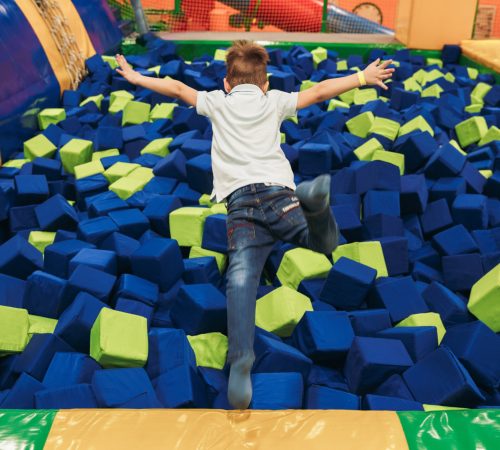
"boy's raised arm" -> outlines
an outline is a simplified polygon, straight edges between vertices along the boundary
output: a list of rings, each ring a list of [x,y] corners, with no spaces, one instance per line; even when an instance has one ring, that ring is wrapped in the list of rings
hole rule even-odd
[[[197,96],[197,91],[194,89],[179,81],[171,79],[162,79],[144,76],[133,70],[126,60],[123,55],[116,55],[116,60],[120,67],[117,71],[120,74],[132,84],[141,86],[167,96],[180,99],[191,106],[196,106]]]
[[[331,79],[322,81],[310,88],[298,93],[297,109],[305,108],[315,103],[321,102],[332,98],[345,92],[360,86],[360,80],[358,74],[354,74],[343,77]],[[379,65],[380,59],[377,59],[366,67],[363,72],[367,85],[378,85],[384,89],[388,89],[383,80],[390,78],[394,69],[387,69],[387,66],[392,63],[392,60],[388,60]]]

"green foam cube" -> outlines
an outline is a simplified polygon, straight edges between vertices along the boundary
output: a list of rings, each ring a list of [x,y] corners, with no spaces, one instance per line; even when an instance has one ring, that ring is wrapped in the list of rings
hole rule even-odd
[[[152,154],[163,157],[168,156],[169,152],[168,148],[170,143],[172,142],[173,138],[169,137],[165,137],[167,138],[162,138],[156,139],[147,144],[140,152],[142,154]]]
[[[151,105],[147,103],[136,101],[129,101],[125,106],[123,110],[122,125],[123,126],[140,124],[149,121],[149,117],[150,113]]]
[[[392,141],[396,139],[400,127],[399,123],[393,120],[381,117],[375,117],[375,118],[369,131],[370,134],[377,134],[386,137]]]
[[[36,248],[43,254],[46,247],[54,242],[55,237],[57,232],[43,231],[31,231],[29,235],[28,242]]]
[[[91,161],[92,155],[92,148],[93,144],[92,141],[81,139],[72,139],[60,149],[60,155],[62,164],[67,173],[75,174],[74,167],[87,162]]]
[[[121,97],[117,97],[113,103],[109,105],[108,111],[109,113],[114,114],[118,112],[123,111],[128,103],[132,101],[130,98],[123,96]]]
[[[57,147],[47,138],[44,135],[40,134],[24,142],[23,146],[24,148],[24,157],[30,161],[37,157],[51,158],[56,151]]]
[[[337,71],[343,71],[348,70],[348,67],[347,60],[340,60],[338,61],[337,62]]]
[[[104,98],[103,94],[99,94],[97,95],[88,97],[83,101],[81,102],[79,106],[83,106],[91,102],[94,102],[100,110],[102,101]]]
[[[40,316],[28,314],[29,323],[28,336],[28,342],[34,334],[53,334],[58,321],[57,319],[48,318]]]
[[[105,368],[120,367],[143,367],[147,361],[148,355],[148,339],[147,320],[145,317],[114,310],[107,308],[103,308],[99,314],[91,329],[90,342],[90,356],[94,358],[99,364]]]
[[[426,64],[429,65],[437,65],[442,68],[443,66],[443,62],[441,59],[437,58],[426,58]]]
[[[352,134],[363,138],[367,137],[368,133],[372,126],[375,119],[373,113],[370,111],[363,113],[356,116],[347,121],[346,124],[348,131]]]
[[[303,80],[300,87],[300,91],[303,91],[312,87],[318,83],[310,80]]]
[[[47,108],[40,111],[38,115],[38,120],[39,128],[42,130],[46,129],[50,124],[55,124],[65,119],[66,117],[66,111],[62,108]]]
[[[216,49],[214,55],[214,60],[224,61],[226,60],[227,50],[223,49]]]
[[[381,243],[377,241],[371,241],[369,242],[357,242],[338,246],[333,253],[334,264],[340,257],[345,257],[373,268],[377,271],[377,277],[388,277],[388,272],[382,248]]]
[[[94,152],[92,155],[92,161],[99,160],[105,157],[112,156],[116,156],[120,154],[119,150],[115,148],[114,149],[110,149]]]
[[[140,166],[130,172],[127,176],[127,178],[133,178],[138,179],[144,181],[144,184],[146,184],[154,177],[153,170],[152,168]]]
[[[286,251],[282,259],[277,272],[277,276],[283,286],[287,286],[292,288],[297,289],[302,280],[306,279],[326,277],[332,266],[327,257],[323,254],[312,251],[312,250],[299,247]]]
[[[376,90],[372,88],[367,88],[369,89],[359,89],[355,92],[353,100],[354,105],[363,105],[378,98],[378,95]]]
[[[372,161],[384,161],[394,165],[398,167],[400,172],[400,175],[404,175],[405,165],[405,158],[404,154],[382,150],[376,150],[373,155]]]
[[[212,214],[226,214],[227,216],[227,209],[224,203],[214,203],[210,208]]]
[[[469,311],[480,320],[483,322],[496,333],[500,332],[500,264],[498,264],[474,284],[471,290],[468,306]]]
[[[197,366],[208,367],[221,370],[223,369],[226,362],[228,347],[228,338],[220,332],[213,332],[192,336],[188,334],[187,338],[195,354]]]
[[[452,83],[454,83],[456,79],[456,77],[450,72],[448,72],[445,76],[444,78],[448,81]]]
[[[169,215],[169,225],[171,238],[177,240],[180,246],[196,246],[201,247],[204,225],[206,217],[211,214],[210,208],[191,206],[193,207],[182,207],[172,211]]]
[[[466,155],[468,154],[460,147],[460,146],[456,141],[452,139],[448,142],[455,147],[461,154]]]
[[[114,105],[112,104],[117,100],[121,98],[125,98],[130,100],[134,100],[134,95],[129,92],[125,90],[117,90],[119,91],[114,91],[110,93],[110,105]]]
[[[418,71],[413,74],[411,78],[414,78],[420,85],[424,84],[424,82],[426,75],[426,71],[422,69],[419,69]]]
[[[441,71],[437,69],[433,69],[432,71],[426,72],[423,78],[423,85],[427,84],[440,78],[444,77],[444,75]]]
[[[470,67],[467,67],[468,74],[470,79],[474,80],[478,78],[479,73],[478,69]]]
[[[226,254],[218,252],[211,250],[205,249],[199,246],[191,246],[189,254],[189,258],[193,258],[211,256],[215,258],[219,270],[222,274],[227,264],[228,258]]]
[[[350,105],[354,102],[354,98],[355,94],[359,89],[357,88],[355,88],[338,95],[339,99],[343,102],[349,105]]]
[[[419,115],[401,126],[399,130],[399,136],[402,136],[411,132],[415,130],[426,131],[434,137],[434,131],[428,123],[423,116]]]
[[[128,163],[119,161],[115,163],[106,170],[103,173],[106,178],[109,182],[109,183],[113,183],[123,177],[124,177],[140,166],[139,164],[135,163]]]
[[[99,159],[95,160],[92,160],[86,163],[78,165],[74,167],[75,178],[78,179],[101,173],[105,170],[100,160]]]
[[[156,65],[158,66],[154,66],[147,69],[149,71],[154,72],[158,77],[159,75],[159,73],[161,69],[161,65]]]
[[[410,327],[433,326],[437,329],[438,344],[440,344],[446,332],[446,330],[442,322],[441,318],[439,314],[434,312],[424,313],[414,314],[409,316],[397,324],[396,327]]]
[[[434,84],[423,90],[421,96],[424,97],[431,97],[440,98],[440,94],[444,91],[442,87],[437,84]]]
[[[203,194],[202,194],[198,200],[199,204],[199,205],[204,206],[210,207],[214,204],[210,199],[210,195],[205,193]]]
[[[2,165],[4,167],[8,167],[21,168],[30,160],[23,158],[21,159],[13,159],[6,162]]]
[[[328,50],[322,47],[317,47],[311,51],[313,58],[314,67],[316,68],[318,64],[324,60],[326,60],[328,56],[327,51]]]
[[[441,411],[448,410],[463,410],[467,408],[453,407],[437,405],[422,404],[423,408],[425,412]]]
[[[143,189],[147,182],[140,178],[133,178],[125,176],[118,179],[109,185],[109,189],[117,194],[122,200],[126,200],[135,193]]]
[[[494,141],[499,140],[500,140],[500,129],[493,125],[493,126],[490,127],[486,133],[481,139],[478,144],[479,148],[480,147]]]
[[[102,58],[104,62],[108,63],[112,70],[120,66],[119,65],[117,62],[115,56],[101,55],[101,59]]]
[[[342,108],[349,109],[349,104],[337,99],[331,99],[329,102],[328,106],[327,111],[330,111],[334,110],[338,108]]]
[[[154,106],[150,113],[149,119],[152,121],[162,119],[173,119],[173,112],[176,106],[179,106],[175,103],[162,103]]]
[[[256,325],[281,337],[288,337],[292,334],[295,327],[304,315],[306,311],[313,311],[312,305],[310,299],[306,296],[287,286],[280,286],[256,301]]]
[[[422,91],[422,87],[421,86],[415,77],[410,77],[402,82],[405,90],[408,91],[420,92]]]
[[[468,105],[464,108],[464,112],[465,111],[472,114],[475,113],[480,113],[483,108],[483,103],[475,103]]]
[[[372,138],[367,141],[355,149],[354,153],[359,160],[367,161],[371,161],[374,154],[377,150],[383,151],[384,149],[381,143],[375,138]]]
[[[471,93],[471,98],[472,96],[474,97],[482,101],[483,101],[484,97],[492,88],[492,86],[488,84],[483,82],[479,82],[474,88]]]
[[[455,126],[455,130],[461,147],[466,147],[474,143],[478,142],[485,136],[488,131],[488,127],[485,118],[482,116],[474,116],[459,123]]]
[[[9,307],[0,305],[0,355],[4,355],[12,353],[17,353],[23,351],[28,341],[28,337],[29,321],[27,309]]]

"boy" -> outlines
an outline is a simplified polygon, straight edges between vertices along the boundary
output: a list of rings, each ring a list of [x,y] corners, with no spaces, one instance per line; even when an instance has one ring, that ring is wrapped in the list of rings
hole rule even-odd
[[[241,40],[233,43],[226,56],[227,72],[224,82],[225,92],[221,90],[198,92],[179,81],[145,77],[133,71],[121,54],[116,57],[121,69],[116,70],[130,82],[171,97],[178,98],[195,107],[198,113],[211,119],[213,130],[213,138],[211,151],[214,189],[211,196],[218,202],[225,201],[228,210],[227,229],[229,262],[226,288],[229,344],[227,360],[230,365],[228,400],[233,407],[243,409],[248,407],[252,396],[250,372],[255,358],[253,350],[255,319],[256,293],[264,264],[276,241],[281,240],[330,255],[338,243],[338,228],[329,205],[330,183],[329,167],[325,167],[325,174],[295,186],[293,170],[280,147],[280,125],[284,119],[315,103],[324,101],[361,85],[375,84],[387,90],[383,81],[391,76],[394,69],[387,69],[391,59],[379,65],[379,60],[374,61],[361,73],[323,81],[304,91],[288,93],[277,90],[268,91],[267,70],[268,54],[264,48],[252,42]]]

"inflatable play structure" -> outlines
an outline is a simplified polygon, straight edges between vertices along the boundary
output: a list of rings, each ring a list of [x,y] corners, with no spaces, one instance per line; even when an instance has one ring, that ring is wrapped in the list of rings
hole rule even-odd
[[[227,402],[226,278],[227,256],[226,206],[209,200],[213,180],[210,155],[212,132],[210,122],[180,101],[129,84],[115,70],[114,51],[121,50],[135,69],[150,77],[174,77],[199,90],[221,89],[226,49],[232,42],[219,39],[199,41],[162,39],[153,33],[123,40],[120,21],[104,1],[0,1],[0,39],[6,50],[0,57],[4,77],[0,97],[0,449],[266,448],[287,449],[322,448],[383,449],[498,448],[500,429],[500,97],[497,42],[468,40],[450,25],[454,37],[443,47],[441,30],[427,30],[436,37],[430,49],[411,49],[389,37],[385,43],[293,42],[289,33],[268,44],[270,88],[298,92],[326,79],[354,73],[376,58],[392,58],[396,72],[386,91],[369,85],[300,111],[281,124],[282,148],[294,171],[296,184],[328,171],[332,175],[331,206],[341,232],[340,246],[328,256],[278,241],[266,263],[257,295],[253,397],[249,410],[235,412]],[[416,40],[417,15],[398,32],[402,39]]]

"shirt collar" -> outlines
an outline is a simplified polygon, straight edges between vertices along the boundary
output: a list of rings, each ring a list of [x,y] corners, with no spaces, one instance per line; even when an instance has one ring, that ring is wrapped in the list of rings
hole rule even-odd
[[[257,93],[264,94],[260,87],[254,84],[246,83],[242,84],[240,84],[236,86],[231,90],[230,94],[238,92],[253,92]]]

